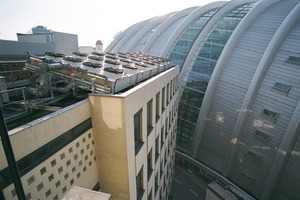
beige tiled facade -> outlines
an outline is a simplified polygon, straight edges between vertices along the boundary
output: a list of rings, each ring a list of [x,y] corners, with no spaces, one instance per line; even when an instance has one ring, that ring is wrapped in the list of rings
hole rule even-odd
[[[64,194],[74,185],[92,189],[98,182],[96,170],[95,155],[93,133],[93,129],[90,128],[81,134],[70,143],[60,149],[53,154],[48,156],[48,158],[23,175],[21,179],[25,194],[27,199],[61,199]],[[16,159],[19,160],[27,156],[34,155],[35,152],[44,147],[51,141],[59,137],[75,126],[90,118],[89,105],[87,99],[67,108],[34,121],[29,124],[20,127],[9,132],[11,141]],[[4,194],[6,199],[18,199],[13,183],[4,189]],[[2,158],[1,161],[1,170],[7,166],[2,147],[1,149]],[[31,163],[39,162],[39,157],[35,156]],[[53,151],[54,146],[48,146],[48,154]],[[25,166],[19,167],[20,172]],[[42,154],[40,157],[46,156]]]

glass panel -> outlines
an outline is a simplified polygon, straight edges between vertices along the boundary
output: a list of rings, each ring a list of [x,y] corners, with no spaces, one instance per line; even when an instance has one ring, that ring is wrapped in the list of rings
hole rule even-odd
[[[288,62],[300,65],[300,57],[290,56],[289,56],[287,60]]]
[[[284,83],[275,82],[274,86],[273,87],[273,88],[286,92],[288,92],[290,88],[290,85],[282,84]]]
[[[168,58],[172,60],[172,62],[176,65],[182,66],[183,63],[187,55],[195,40],[203,28],[210,18],[217,10],[217,9],[210,11],[200,16],[190,23],[183,31],[180,35],[177,40],[174,44],[169,53]]]
[[[264,109],[262,113],[264,115],[271,118],[276,119],[278,115],[278,113],[272,111],[267,109]]]
[[[240,6],[232,10],[215,25],[208,34],[206,38],[200,46],[198,52],[185,73],[180,91],[180,99],[178,115],[178,129],[177,140],[178,148],[189,152],[193,142],[194,132],[198,116],[208,83],[213,72],[215,66],[230,36],[241,20],[254,4],[249,4]],[[187,122],[191,123],[191,127],[180,127]]]

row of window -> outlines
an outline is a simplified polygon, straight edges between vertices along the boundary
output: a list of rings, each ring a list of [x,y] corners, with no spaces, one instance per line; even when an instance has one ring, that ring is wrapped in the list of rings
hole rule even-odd
[[[147,156],[147,168],[148,182],[151,177],[153,173],[154,169],[154,164],[156,165],[158,161],[159,160],[160,160],[160,169],[161,170],[157,170],[155,184],[157,189],[159,185],[159,175],[158,171],[160,171],[161,177],[162,179],[163,175],[163,171],[167,171],[166,180],[167,180],[171,181],[170,174],[168,173],[172,172],[173,162],[169,162],[169,168],[168,170],[164,170],[166,167],[168,162],[168,158],[172,157],[171,161],[175,159],[175,155],[174,151],[175,151],[176,130],[176,126],[170,126],[174,128],[167,131],[168,128],[165,129],[165,126],[163,126],[161,132],[161,134],[156,137],[155,142],[155,149],[150,149],[150,150]],[[137,195],[138,199],[142,198],[143,195],[145,190],[144,189],[142,182],[143,184],[143,174],[142,172],[143,168],[142,168],[137,177]],[[164,155],[164,156],[159,159],[161,151],[162,152],[162,151],[163,146],[165,148]],[[152,196],[152,190],[149,195],[149,197]],[[154,155],[155,160],[153,163],[153,153]],[[172,124],[176,124],[175,120]],[[157,194],[157,190],[156,189],[155,195]],[[167,136],[170,134],[170,135],[169,139]],[[151,199],[153,198],[149,198],[147,199]]]
[[[155,187],[148,192],[148,199],[153,199],[153,197],[157,192],[156,188],[165,186],[160,186],[159,171],[161,179],[164,175],[163,176],[163,172],[166,167],[169,166],[170,170],[165,170],[167,174],[165,178],[166,180],[165,182],[170,179],[171,174],[174,162],[169,162],[168,166],[168,161],[172,156],[172,160],[175,160],[175,146],[174,142],[176,138],[176,126],[173,125],[177,122],[176,118],[177,114],[177,105],[178,103],[176,98],[170,106],[170,103],[178,89],[178,75],[168,83],[161,91],[157,93],[155,97],[155,102],[151,98],[147,103],[146,111],[147,133],[148,136],[151,133],[161,116],[169,105],[169,112],[166,117],[164,123],[161,124],[160,134],[157,135],[155,141],[155,146],[148,151],[147,160],[147,167],[143,166],[140,170],[136,177],[136,183],[137,199],[141,199],[145,192],[145,188],[143,182],[144,171],[147,176],[148,182],[152,176],[154,171],[156,171],[155,180]],[[143,137],[143,107],[134,115],[134,128],[135,150],[136,155],[144,144]],[[157,164],[160,159],[160,170],[154,170],[154,166],[158,165]],[[164,147],[164,155],[160,156],[160,155]]]
[[[156,94],[156,117],[159,118],[161,114],[162,113],[163,113],[165,109],[168,105],[176,91],[177,91],[179,87],[178,76],[177,76],[167,84],[167,86],[162,88],[162,90],[161,95],[162,93],[161,102],[161,106],[160,105],[160,92]],[[161,108],[161,113],[159,112],[160,108],[159,110],[160,106]]]
[[[172,170],[175,162],[175,152],[172,156],[171,160],[167,166],[166,154],[165,157],[165,162],[161,161],[160,166],[160,170],[157,171],[155,175],[155,179],[154,194],[156,196],[158,192],[160,186],[160,182],[164,182],[161,186],[160,191],[160,199],[164,199],[163,197],[167,190],[170,189],[172,179],[174,171]],[[143,174],[144,166],[143,166],[136,177],[136,183],[137,199],[142,199],[143,196],[145,191],[143,183],[143,178],[144,180]],[[148,155],[148,161],[147,166],[148,164],[148,168],[147,177],[148,182],[153,173],[152,153],[152,149]],[[148,195],[149,200],[153,199],[153,195],[152,188]],[[164,175],[163,171],[167,172]],[[162,181],[160,180],[164,178],[164,180]],[[160,171],[160,178],[159,176],[159,172]],[[172,147],[175,148],[175,146]]]
[[[275,82],[272,87],[272,91],[279,93],[283,95],[287,95],[291,88],[291,86],[280,82]],[[261,116],[266,119],[270,120],[273,122],[275,122],[279,115],[280,114],[269,109],[264,108],[262,111]],[[270,135],[266,133],[261,130],[255,130],[254,134],[257,139],[265,143],[269,140],[270,136]]]
[[[161,115],[169,104],[174,95],[178,89],[178,76],[175,77],[175,78],[168,83],[166,87],[163,87],[161,92],[162,93],[158,92],[155,97],[156,99],[156,103],[155,114],[156,122],[159,120]],[[143,129],[142,125],[143,119],[142,114],[143,116],[143,108],[141,108],[134,116],[134,129],[135,149],[135,153],[137,154],[142,146],[143,146],[144,141],[143,143],[142,133]],[[153,116],[153,99],[152,99],[147,102],[147,131],[148,135],[150,134],[153,129],[154,125]],[[177,98],[176,101],[173,105],[168,117],[167,117],[165,125],[169,127],[170,127],[176,115],[178,106],[177,105]],[[160,96],[161,94],[161,98],[160,100]]]

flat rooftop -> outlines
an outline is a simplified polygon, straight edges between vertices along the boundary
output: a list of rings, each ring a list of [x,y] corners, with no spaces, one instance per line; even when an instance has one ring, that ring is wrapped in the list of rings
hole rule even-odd
[[[157,75],[173,67],[170,60],[163,58],[146,54],[141,52],[131,53],[100,53],[94,52],[90,55],[78,52],[74,52],[71,56],[50,52],[45,52],[45,56],[41,57],[30,55],[25,63],[24,70],[28,76],[25,77],[26,80],[19,80],[11,82],[11,76],[7,76],[5,85],[1,89],[0,93],[2,98],[0,104],[2,108],[8,129],[12,129],[49,114],[53,112],[87,98],[89,93],[100,94],[120,94]],[[17,81],[23,83],[20,87],[11,88],[10,85],[16,85]],[[19,68],[14,75],[22,74]]]

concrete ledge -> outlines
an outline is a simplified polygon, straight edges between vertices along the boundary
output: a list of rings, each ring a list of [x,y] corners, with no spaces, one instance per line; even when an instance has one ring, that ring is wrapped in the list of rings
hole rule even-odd
[[[64,196],[62,199],[63,200],[109,200],[111,196],[112,195],[108,194],[91,190],[75,186],[73,186]]]

